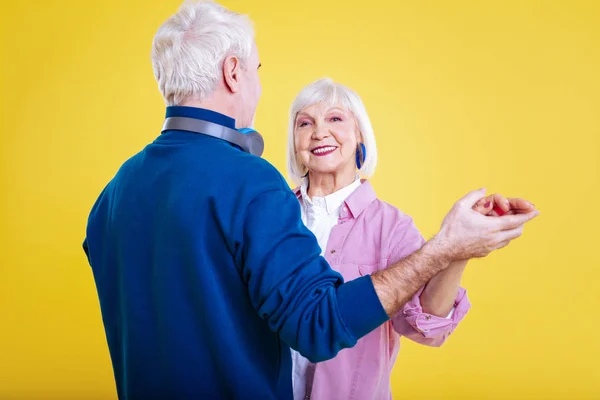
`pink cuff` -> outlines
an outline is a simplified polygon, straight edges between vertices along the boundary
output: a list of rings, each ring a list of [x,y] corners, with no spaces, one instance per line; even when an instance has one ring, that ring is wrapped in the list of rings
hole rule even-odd
[[[426,338],[436,338],[446,336],[452,332],[470,309],[471,305],[465,289],[461,287],[458,292],[453,309],[449,316],[445,318],[436,316],[423,311],[420,301],[420,296],[424,289],[420,289],[405,305],[402,311],[407,322],[412,326],[414,330],[420,333]]]

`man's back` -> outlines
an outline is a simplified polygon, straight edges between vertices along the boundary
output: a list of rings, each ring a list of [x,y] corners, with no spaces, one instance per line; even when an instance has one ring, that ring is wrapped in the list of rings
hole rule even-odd
[[[225,142],[203,135],[172,131],[164,134],[125,164],[104,191],[90,217],[87,239],[120,394],[135,397],[183,397],[201,394],[240,397],[234,390],[241,385],[250,393],[268,394],[279,378],[279,357],[286,357],[285,346],[251,308],[246,287],[233,261],[237,250],[234,238],[242,233],[236,232],[248,199],[269,184],[273,188],[282,184],[262,160],[243,153]],[[266,383],[254,377],[257,371],[271,379],[268,389],[260,386]],[[231,392],[210,393],[214,387],[230,388]],[[235,386],[221,381],[225,375],[236,381]],[[235,343],[242,348],[230,347]]]
[[[302,224],[297,200],[279,173],[266,161],[243,152],[224,141],[204,135],[178,131],[166,131],[141,152],[126,162],[101,194],[91,212],[84,247],[94,274],[120,398],[182,398],[291,399],[291,359],[288,345],[281,338],[316,359],[330,358],[342,348],[354,345],[357,339],[387,318],[380,305],[369,281],[338,294],[341,279],[318,254],[320,250],[314,237]],[[376,316],[354,318],[357,298],[365,298],[365,312]],[[219,115],[196,109],[194,117],[219,120]],[[338,304],[339,297],[347,298],[345,308]]]

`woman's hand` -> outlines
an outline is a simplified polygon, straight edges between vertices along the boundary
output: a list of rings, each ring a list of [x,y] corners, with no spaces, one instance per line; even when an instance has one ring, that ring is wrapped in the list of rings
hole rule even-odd
[[[493,194],[480,199],[473,207],[474,210],[486,216],[500,216],[506,214],[512,215],[517,214],[525,214],[531,212],[535,209],[535,205],[528,201],[520,198],[506,198],[500,194]]]

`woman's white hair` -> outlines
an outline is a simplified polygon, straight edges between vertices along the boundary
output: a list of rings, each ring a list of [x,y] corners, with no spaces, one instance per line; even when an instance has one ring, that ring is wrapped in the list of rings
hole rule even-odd
[[[287,160],[288,176],[296,185],[300,185],[303,177],[306,173],[306,168],[301,163],[296,156],[294,135],[296,118],[298,113],[307,107],[320,103],[330,107],[340,105],[350,111],[356,118],[366,151],[366,158],[359,171],[360,176],[366,178],[373,175],[377,164],[377,151],[375,137],[372,126],[365,107],[360,97],[354,91],[343,85],[335,82],[330,78],[323,78],[308,85],[302,89],[293,102],[290,109],[288,132],[288,155]]]
[[[237,56],[244,68],[251,53],[254,34],[252,23],[248,17],[231,11],[213,1],[194,1],[188,0],[181,5],[177,12],[161,25],[154,37],[151,56],[154,73],[160,91],[167,105],[179,105],[187,99],[202,100],[212,93],[222,74],[221,70],[225,57],[229,55]]]

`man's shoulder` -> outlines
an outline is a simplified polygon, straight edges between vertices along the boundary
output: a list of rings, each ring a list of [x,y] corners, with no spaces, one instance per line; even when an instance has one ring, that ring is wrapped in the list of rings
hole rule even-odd
[[[181,153],[174,152],[167,157],[161,156],[156,157],[155,146],[150,145],[124,162],[115,176],[117,181],[121,177],[143,174],[151,174],[154,169],[165,172],[165,163],[169,165],[167,169],[173,173],[176,180],[189,181],[188,191],[194,187],[204,190],[208,187],[212,187],[221,194],[237,193],[243,197],[254,197],[261,193],[276,190],[290,191],[289,186],[277,168],[268,161],[217,141],[206,141],[200,146],[189,146],[185,152]]]
[[[238,152],[231,160],[234,165],[234,171],[233,175],[238,179],[240,183],[255,186],[263,191],[274,190],[282,190],[291,191],[289,186],[282,175],[276,167],[268,161],[260,157],[258,157],[242,152]]]
[[[277,168],[268,161],[260,157],[254,156],[246,153],[242,153],[243,162],[247,167],[244,172],[249,175],[256,174],[262,174],[266,176],[280,180],[284,182],[284,180],[281,174]]]

